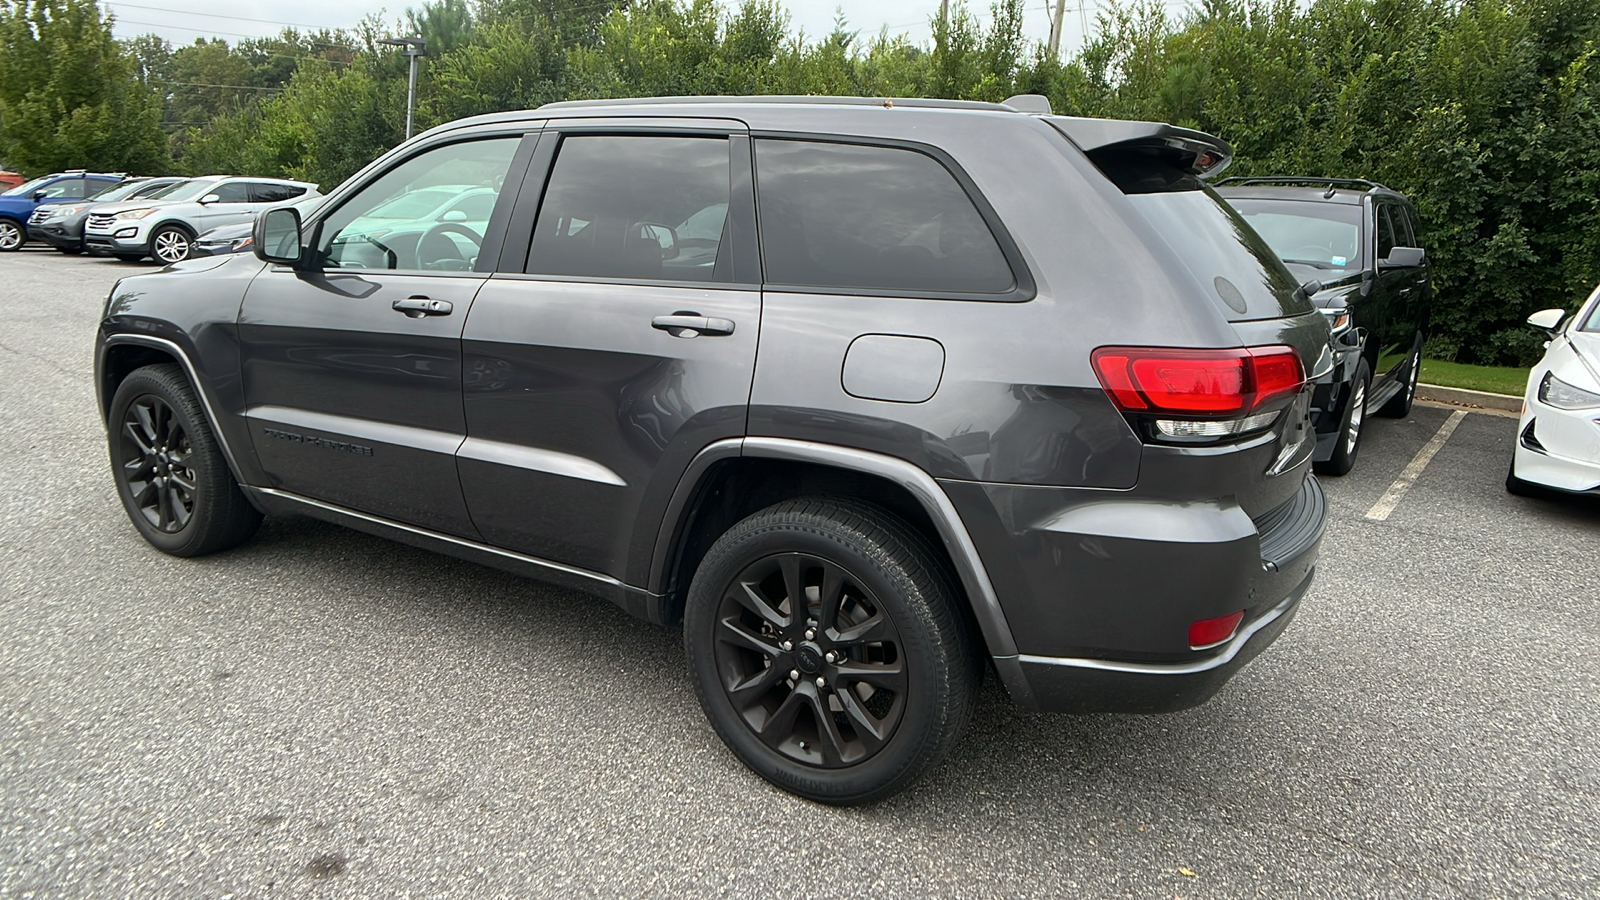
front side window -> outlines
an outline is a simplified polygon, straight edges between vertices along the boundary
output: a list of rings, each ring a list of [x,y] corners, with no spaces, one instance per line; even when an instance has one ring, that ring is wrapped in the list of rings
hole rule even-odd
[[[82,199],[85,195],[87,180],[80,177],[61,179],[49,185],[43,189],[44,199]]]
[[[48,176],[34,179],[4,192],[1,196],[30,196],[36,191],[48,180]]]
[[[995,238],[972,201],[948,169],[928,155],[909,149],[808,141],[765,139],[756,141],[757,185],[765,276],[768,283],[819,288],[958,293],[1009,293],[1016,281]]]
[[[249,202],[249,194],[247,184],[243,182],[228,182],[219,185],[212,191],[217,197],[216,203],[229,204]]]
[[[730,190],[728,141],[723,137],[629,136],[577,135],[563,138],[540,208],[526,269],[529,274],[602,278],[714,281],[715,263],[722,244]]]
[[[439,221],[440,213],[466,195],[488,195],[490,209],[502,188],[520,137],[506,137],[456,143],[434,148],[407,159],[362,188],[321,222],[316,259],[323,268],[342,268],[439,271],[472,271],[484,238],[485,221]]]
[[[1391,251],[1396,245],[1395,232],[1390,220],[1388,206],[1379,206],[1375,211],[1377,238],[1377,249],[1376,258],[1380,260],[1386,259]]]

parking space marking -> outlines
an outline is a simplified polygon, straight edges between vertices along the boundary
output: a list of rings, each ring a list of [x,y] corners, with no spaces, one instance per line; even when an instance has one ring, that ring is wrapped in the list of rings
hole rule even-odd
[[[1386,520],[1434,456],[1443,446],[1468,412],[1467,410],[1457,410],[1447,419],[1428,443],[1421,448],[1402,472],[1389,487],[1383,495],[1365,514],[1365,518],[1372,521],[1382,521]]]

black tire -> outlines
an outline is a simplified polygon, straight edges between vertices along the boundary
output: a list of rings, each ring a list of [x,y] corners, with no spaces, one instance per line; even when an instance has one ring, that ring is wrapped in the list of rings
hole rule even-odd
[[[83,247],[75,247],[59,246],[55,248],[60,252],[67,255],[80,255],[83,251]]]
[[[1360,446],[1360,439],[1365,418],[1365,406],[1371,379],[1369,365],[1362,358],[1358,362],[1350,383],[1350,389],[1340,417],[1340,427],[1335,449],[1331,457],[1327,460],[1315,463],[1314,468],[1320,474],[1343,476],[1353,469]]]
[[[182,557],[197,556],[233,547],[252,536],[262,517],[242,493],[232,475],[190,386],[176,365],[149,365],[126,376],[112,398],[108,423],[109,456],[119,496],[132,523],[149,543],[166,553]]]
[[[141,261],[145,258],[145,254],[141,253],[116,253],[112,255],[118,260],[123,262],[136,263]]]
[[[28,241],[26,229],[22,224],[8,218],[0,218],[0,252],[14,252],[20,250]]]
[[[148,254],[158,263],[168,265],[188,259],[193,244],[194,236],[187,228],[175,225],[164,225],[159,227],[151,234]]]
[[[788,791],[819,802],[846,806],[874,801],[904,789],[946,755],[969,720],[983,667],[952,578],[927,542],[898,519],[873,506],[843,499],[811,498],[778,503],[737,523],[716,541],[694,575],[685,610],[685,645],[698,697],[714,729],[740,759],[763,778]],[[808,608],[802,616],[787,601],[797,583]],[[835,602],[824,603],[827,583],[841,584]]]
[[[1421,346],[1420,341],[1414,345],[1413,351],[1406,364],[1402,389],[1378,410],[1379,415],[1389,418],[1403,418],[1409,415],[1412,408],[1420,375]]]

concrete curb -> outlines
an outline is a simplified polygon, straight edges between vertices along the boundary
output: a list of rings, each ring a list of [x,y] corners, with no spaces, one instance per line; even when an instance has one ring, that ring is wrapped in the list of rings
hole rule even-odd
[[[1465,389],[1418,383],[1416,397],[1419,399],[1447,403],[1454,405],[1502,410],[1520,413],[1523,402],[1522,397]]]

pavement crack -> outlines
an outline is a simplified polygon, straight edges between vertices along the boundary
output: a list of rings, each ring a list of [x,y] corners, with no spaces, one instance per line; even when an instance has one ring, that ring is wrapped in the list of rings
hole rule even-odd
[[[63,374],[75,379],[80,377],[79,373],[66,369],[53,359],[13,348],[0,342],[0,350],[1,350],[45,364]]]

